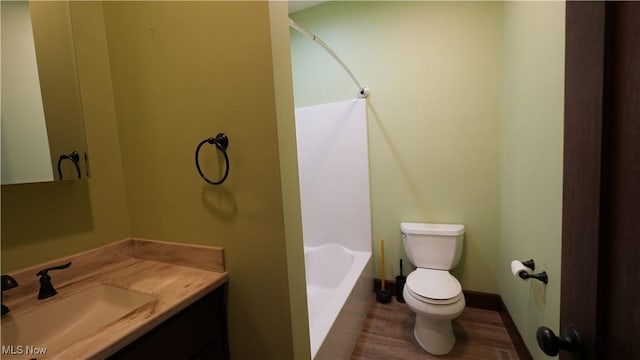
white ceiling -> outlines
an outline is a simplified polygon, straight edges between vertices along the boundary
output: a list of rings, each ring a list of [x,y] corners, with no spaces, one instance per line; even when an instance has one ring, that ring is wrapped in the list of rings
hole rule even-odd
[[[290,14],[310,7],[315,6],[322,3],[327,2],[327,0],[322,1],[312,0],[295,0],[293,1],[288,1],[288,13]]]

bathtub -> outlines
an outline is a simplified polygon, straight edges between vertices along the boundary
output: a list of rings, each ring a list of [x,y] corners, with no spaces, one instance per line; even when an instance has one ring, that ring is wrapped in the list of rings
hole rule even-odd
[[[311,355],[312,359],[350,359],[367,313],[373,290],[372,252],[354,251],[349,249],[342,245],[334,243],[327,243],[322,245],[313,247],[305,246],[305,260]]]
[[[363,324],[373,292],[371,215],[370,196],[366,101],[360,99],[334,103],[298,108],[295,115],[302,226],[304,249],[311,356],[315,360],[337,360],[350,358]]]

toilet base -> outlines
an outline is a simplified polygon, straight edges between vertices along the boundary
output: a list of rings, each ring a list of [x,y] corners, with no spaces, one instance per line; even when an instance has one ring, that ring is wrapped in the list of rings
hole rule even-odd
[[[450,352],[455,344],[455,337],[453,329],[452,321],[463,313],[466,303],[463,295],[455,302],[448,304],[434,304],[427,302],[415,297],[409,286],[405,285],[403,292],[404,298],[410,310],[416,314],[414,329],[414,336],[419,345],[428,352],[435,355],[444,355]]]
[[[445,355],[451,351],[455,343],[455,337],[451,320],[443,320],[439,321],[431,319],[427,319],[417,314],[414,327],[414,337],[421,347],[428,352],[435,355]]]

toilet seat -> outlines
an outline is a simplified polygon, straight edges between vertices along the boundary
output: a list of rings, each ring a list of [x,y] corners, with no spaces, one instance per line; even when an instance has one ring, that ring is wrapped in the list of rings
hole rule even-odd
[[[448,271],[420,268],[418,268],[407,276],[405,287],[418,299],[431,304],[450,304],[458,301],[463,297],[462,289],[459,282]]]

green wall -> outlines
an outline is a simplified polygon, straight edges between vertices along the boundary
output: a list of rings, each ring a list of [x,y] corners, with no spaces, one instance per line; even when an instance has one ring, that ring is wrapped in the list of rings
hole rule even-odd
[[[497,275],[499,241],[499,125],[501,88],[502,4],[490,2],[373,2],[329,2],[291,15],[294,20],[316,34],[334,49],[363,85],[370,87],[371,94],[368,100],[370,163],[375,264],[379,275],[379,240],[384,238],[386,246],[386,274],[399,275],[398,260],[403,253],[399,227],[402,221],[456,223],[465,224],[466,230],[462,261],[454,273],[461,281],[464,289],[498,293]],[[357,88],[345,72],[320,46],[292,30],[292,51],[296,107],[355,98]]]
[[[310,355],[310,344],[307,305],[305,266],[303,252],[303,244],[301,210],[298,169],[291,64],[290,39],[289,34],[287,2],[281,1],[269,1],[271,20],[271,40],[274,75],[275,99],[277,117],[278,139],[280,159],[280,169],[287,254],[287,262],[289,281],[289,296],[291,305],[294,352],[294,359],[307,359]]]
[[[500,236],[500,257],[501,269],[499,278],[500,294],[534,358],[544,359],[549,358],[538,349],[535,338],[535,332],[539,326],[548,326],[557,333],[559,325],[561,254],[564,84],[564,33],[565,19],[564,2],[505,2],[504,9],[503,91],[500,145],[500,200],[501,231]],[[531,258],[535,259],[537,271],[547,271],[550,283],[546,286],[536,281],[525,282],[511,276],[508,270],[511,259],[526,260]]]
[[[6,272],[116,241],[132,235],[164,240],[225,246],[230,272],[231,341],[233,358],[306,358],[308,351],[297,183],[288,74],[283,7],[265,3],[120,3],[107,5],[106,35],[102,4],[76,2],[73,6],[78,62],[92,177],[83,181],[2,186],[2,272]],[[402,249],[398,230],[400,221],[460,222],[468,227],[463,258],[456,272],[465,289],[500,293],[534,357],[542,358],[535,345],[534,330],[543,324],[557,331],[559,306],[564,3],[332,2],[294,14],[294,18],[328,42],[372,92],[368,103],[374,239],[385,239],[394,276]],[[294,32],[292,42],[296,106],[354,98],[357,88],[319,46]],[[216,188],[204,186],[193,169],[193,149],[199,141],[220,131],[229,133],[232,172],[226,185]],[[507,272],[510,260],[532,258],[551,275],[546,289],[533,282],[517,281]],[[207,170],[216,173],[216,163],[210,158]]]
[[[546,358],[536,345],[535,332],[539,326],[549,326],[557,332],[559,324],[560,285],[564,63],[564,2],[524,2],[331,2],[292,14],[295,21],[316,34],[335,50],[363,84],[372,88],[368,107],[374,240],[384,238],[390,246],[388,259],[397,259],[402,250],[398,227],[401,221],[460,222],[467,227],[464,256],[455,272],[465,289],[500,294],[534,358]],[[307,38],[292,32],[292,50],[296,107],[354,98],[356,88],[347,75],[325,51]],[[546,287],[535,281],[524,282],[511,276],[509,265],[513,259],[526,260],[534,257],[538,271],[548,271],[551,280]]]
[[[126,188],[133,236],[161,240],[223,246],[229,275],[228,298],[230,351],[234,359],[290,359],[304,351],[305,343],[293,345],[293,315],[305,322],[306,312],[291,314],[289,271],[286,261],[296,253],[287,252],[285,221],[279,151],[279,135],[285,136],[286,132],[279,133],[277,114],[269,6],[268,2],[137,2],[105,3],[105,16]],[[207,185],[198,175],[194,163],[194,151],[199,142],[220,132],[229,136],[230,175],[222,186]],[[214,179],[218,176],[221,157],[211,145],[202,149],[200,159],[206,174]],[[304,257],[300,245],[297,257]],[[305,291],[302,284],[295,291]]]
[[[83,181],[2,186],[2,272],[6,272],[134,236],[169,241],[224,246],[228,278],[229,337],[232,359],[308,359],[309,345],[293,117],[293,107],[286,3],[217,2],[108,2],[73,3],[73,17],[92,177]],[[200,141],[221,131],[229,134],[231,171],[226,183],[218,187],[207,185],[199,178],[194,166],[194,149]],[[214,178],[221,158],[209,145],[202,150],[201,162],[207,174]]]

